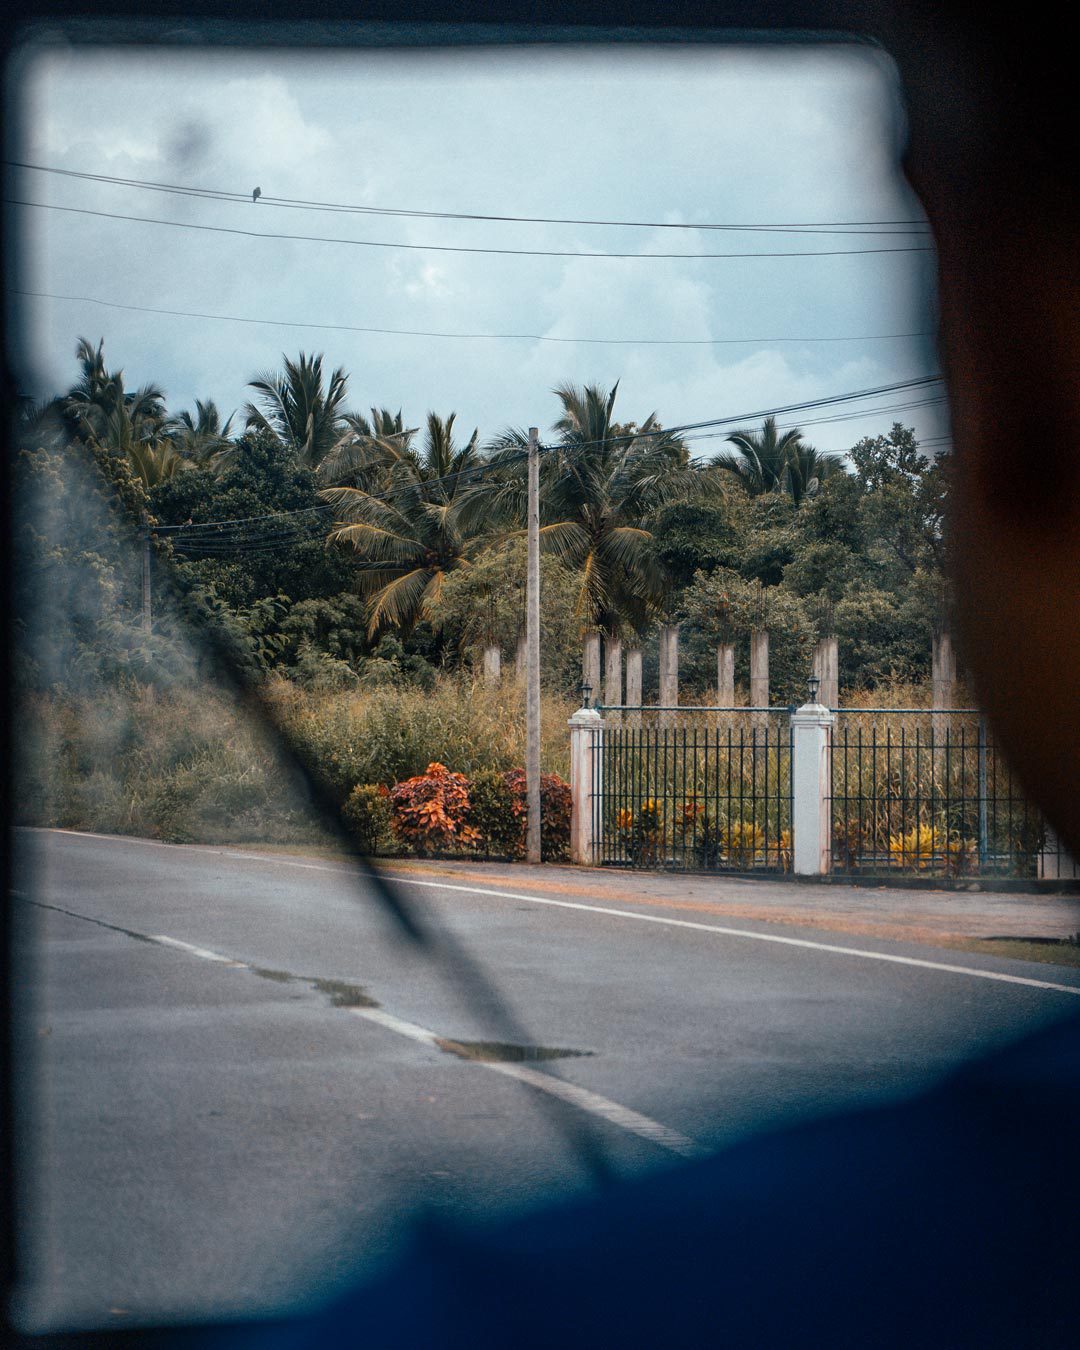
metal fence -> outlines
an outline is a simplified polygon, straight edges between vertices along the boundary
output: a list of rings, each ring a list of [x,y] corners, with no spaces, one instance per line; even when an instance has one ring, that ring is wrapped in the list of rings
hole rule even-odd
[[[781,872],[791,868],[792,763],[789,709],[684,708],[598,708],[605,718],[602,754],[594,756],[593,811],[594,861],[607,865],[695,871]]]
[[[1070,880],[1080,875],[1044,821],[1040,811],[1029,802],[1001,754],[988,725],[977,710],[839,709],[831,737],[830,806],[831,873],[872,877],[920,876],[946,878],[1010,877],[1023,879]]]
[[[1021,789],[978,710],[836,709],[820,792],[828,823],[826,873],[835,877],[901,880],[907,878],[960,879],[998,878],[1080,883],[1080,870]],[[781,873],[793,870],[793,708],[600,708],[604,729],[593,732],[591,797],[592,861],[603,865],[665,870]]]

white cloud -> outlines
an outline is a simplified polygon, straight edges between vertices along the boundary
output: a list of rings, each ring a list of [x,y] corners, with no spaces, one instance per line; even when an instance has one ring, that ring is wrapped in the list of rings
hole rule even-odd
[[[27,159],[59,166],[288,197],[484,213],[689,222],[899,218],[913,208],[895,162],[897,119],[889,73],[864,52],[737,49],[715,51],[375,53],[318,60],[229,52],[207,59],[148,53],[43,56],[32,82]],[[932,272],[923,256],[692,261],[515,257],[415,252],[257,239],[45,212],[26,212],[30,288],[141,305],[326,324],[561,337],[688,338],[835,336],[906,331],[927,326]],[[508,423],[550,423],[556,412],[550,389],[559,380],[621,384],[619,401],[628,417],[656,410],[668,424],[857,388],[921,373],[929,357],[917,343],[717,346],[643,346],[437,340],[243,325],[139,314],[69,302],[39,301],[27,355],[54,388],[71,381],[75,337],[105,335],[107,357],[137,378],[162,382],[176,407],[210,395],[226,410],[243,403],[250,376],[303,347],[350,371],[354,403],[402,406],[413,423],[434,407],[490,434]],[[317,213],[195,200],[27,173],[29,199],[181,221],[345,238],[515,248],[665,252],[851,246],[846,236],[751,236],[704,230],[636,230]]]

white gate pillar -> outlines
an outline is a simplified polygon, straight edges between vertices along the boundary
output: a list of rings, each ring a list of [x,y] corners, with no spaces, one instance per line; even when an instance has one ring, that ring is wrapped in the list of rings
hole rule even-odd
[[[792,777],[793,793],[792,816],[793,868],[795,875],[820,876],[828,873],[830,861],[829,799],[831,791],[831,732],[836,716],[820,703],[806,703],[791,716],[792,740]]]
[[[581,708],[569,720],[571,736],[570,757],[570,784],[572,799],[570,848],[571,862],[590,866],[597,861],[596,853],[602,837],[602,783],[604,720],[593,708]]]

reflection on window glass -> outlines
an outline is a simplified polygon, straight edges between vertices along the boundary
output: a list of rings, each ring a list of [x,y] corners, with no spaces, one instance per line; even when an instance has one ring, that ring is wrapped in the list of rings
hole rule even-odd
[[[904,130],[892,70],[875,55],[847,47],[293,54],[40,49],[22,65],[23,142],[12,174],[19,318],[17,452],[21,1046],[26,1326],[92,1327],[290,1307],[389,1257],[419,1218],[483,1219],[706,1153],[757,1129],[915,1090],[981,1046],[1063,1012],[1078,910],[1066,895],[1033,915],[1011,891],[993,913],[965,885],[1072,881],[1076,868],[1011,784],[952,656],[942,525],[948,482],[948,415],[933,348],[933,242],[897,166]],[[526,866],[527,428],[539,427],[542,866]],[[311,792],[324,791],[362,851],[383,857],[421,942],[353,863]],[[939,889],[800,888],[788,883],[807,870]],[[809,797],[799,765],[807,744],[834,750]]]

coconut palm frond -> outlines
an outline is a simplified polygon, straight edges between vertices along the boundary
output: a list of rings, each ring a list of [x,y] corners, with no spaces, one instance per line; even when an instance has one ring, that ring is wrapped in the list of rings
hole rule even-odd
[[[420,614],[425,592],[431,579],[431,571],[427,568],[417,568],[407,573],[390,580],[371,596],[368,607],[368,637],[373,638],[382,627],[408,628]]]

